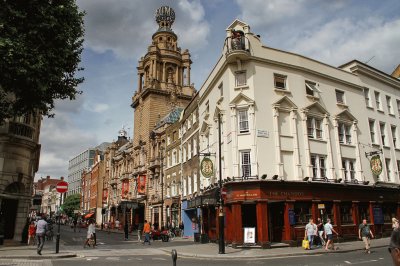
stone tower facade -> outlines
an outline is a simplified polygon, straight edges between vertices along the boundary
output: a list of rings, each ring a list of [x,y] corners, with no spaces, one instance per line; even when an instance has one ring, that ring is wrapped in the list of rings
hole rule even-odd
[[[145,206],[145,216],[148,220],[151,215],[148,200],[154,192],[149,187],[150,172],[148,172],[149,161],[151,157],[150,133],[158,122],[170,112],[178,107],[185,107],[190,101],[195,93],[195,89],[190,83],[190,67],[192,62],[190,58],[190,54],[188,50],[181,51],[181,49],[178,45],[178,38],[171,28],[175,18],[175,11],[166,5],[157,9],[155,16],[157,22],[159,26],[158,30],[152,35],[152,42],[149,46],[146,55],[142,57],[138,64],[138,82],[136,91],[132,99],[132,108],[134,108],[134,130],[133,134],[134,162],[133,176],[137,181],[139,193],[143,194]]]

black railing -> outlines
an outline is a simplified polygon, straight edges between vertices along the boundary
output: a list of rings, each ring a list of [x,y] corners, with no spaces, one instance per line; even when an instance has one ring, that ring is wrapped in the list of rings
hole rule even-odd
[[[11,134],[24,137],[31,139],[33,139],[33,136],[34,130],[31,126],[19,123],[11,122],[9,122],[9,134]]]

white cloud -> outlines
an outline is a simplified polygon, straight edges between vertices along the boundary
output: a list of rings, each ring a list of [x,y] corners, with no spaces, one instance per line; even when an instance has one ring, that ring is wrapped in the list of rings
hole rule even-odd
[[[108,110],[109,110],[110,106],[109,105],[104,103],[100,103],[86,102],[84,105],[86,110],[97,113],[102,113]]]
[[[146,1],[145,3],[141,0],[120,0],[117,5],[107,0],[85,1],[78,1],[79,7],[87,12],[85,19],[85,46],[97,52],[102,53],[110,50],[122,59],[136,59],[144,54],[148,45],[151,43],[151,36],[157,30],[158,26],[155,21],[154,16],[156,9],[163,5],[156,1]],[[176,16],[175,22],[172,27],[179,37],[181,47],[189,47],[195,50],[207,45],[207,39],[209,32],[209,25],[205,19],[205,12],[200,1],[193,1],[181,0],[179,1],[169,1],[169,5],[174,8]]]
[[[294,47],[294,51],[301,54],[305,54],[313,58],[335,65],[339,65],[347,62],[353,59],[357,59],[364,62],[374,56],[374,59],[370,61],[371,65],[386,72],[390,72],[398,63],[400,56],[400,50],[398,49],[400,42],[399,27],[400,29],[400,19],[388,22],[375,18],[371,18],[360,22],[354,21],[350,19],[334,20],[310,32],[303,38],[298,40]]]

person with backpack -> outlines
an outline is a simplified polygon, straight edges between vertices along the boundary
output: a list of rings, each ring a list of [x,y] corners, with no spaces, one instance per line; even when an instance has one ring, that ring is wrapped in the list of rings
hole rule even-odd
[[[371,230],[370,231],[370,227],[367,223],[366,219],[363,219],[362,223],[359,226],[359,227],[358,233],[360,241],[362,239],[365,245],[365,252],[369,254],[370,254],[370,238],[374,238],[374,236]]]

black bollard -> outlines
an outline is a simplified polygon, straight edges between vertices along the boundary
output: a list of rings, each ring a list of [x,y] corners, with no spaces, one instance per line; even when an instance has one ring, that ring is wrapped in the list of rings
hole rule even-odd
[[[177,256],[177,252],[174,248],[171,252],[171,254],[173,262],[173,266],[176,266]]]

